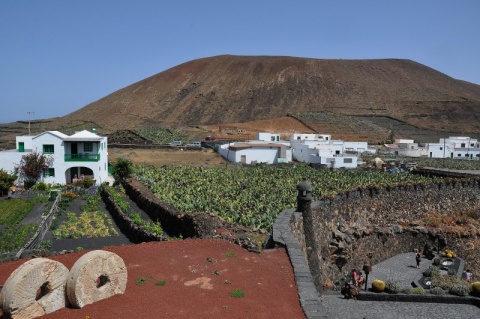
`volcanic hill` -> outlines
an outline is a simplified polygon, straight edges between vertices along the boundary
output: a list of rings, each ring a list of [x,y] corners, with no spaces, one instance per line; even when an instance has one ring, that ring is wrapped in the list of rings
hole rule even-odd
[[[454,79],[433,69],[410,60],[394,59],[360,60],[333,60],[272,56],[243,56],[223,55],[190,61],[157,74],[121,89],[70,114],[43,123],[43,127],[50,129],[77,127],[87,124],[95,126],[100,133],[111,133],[117,130],[150,127],[172,128],[199,127],[214,130],[220,125],[229,124],[239,128],[244,125],[252,130],[273,130],[275,126],[261,127],[262,123],[271,122],[281,118],[277,129],[282,129],[285,116],[291,117],[286,121],[296,121],[309,132],[331,133],[336,138],[348,138],[373,142],[382,140],[390,133],[395,132],[397,137],[414,138],[420,142],[436,142],[438,137],[459,134],[480,138],[480,85]],[[295,128],[290,127],[280,133],[293,132]]]

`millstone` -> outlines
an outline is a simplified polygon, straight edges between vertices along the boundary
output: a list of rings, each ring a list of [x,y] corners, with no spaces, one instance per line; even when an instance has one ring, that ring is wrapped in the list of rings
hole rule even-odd
[[[79,258],[70,271],[66,284],[66,290],[67,298],[74,307],[81,308],[86,305],[100,300],[105,299],[117,294],[122,294],[125,292],[127,280],[127,270],[123,259],[117,255],[111,252],[100,250],[96,250],[88,253]]]
[[[24,263],[15,270],[6,281],[0,295],[0,302],[5,316],[14,319],[28,319],[38,317],[65,307],[67,303],[65,296],[65,285],[69,272],[67,268],[62,263],[44,258],[36,258]]]

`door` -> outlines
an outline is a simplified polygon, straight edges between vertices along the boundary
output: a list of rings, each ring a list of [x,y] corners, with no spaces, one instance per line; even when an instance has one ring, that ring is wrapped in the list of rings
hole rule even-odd
[[[77,154],[78,152],[78,147],[77,143],[71,143],[71,154]]]
[[[241,163],[245,164],[246,162],[246,155],[241,155]]]
[[[19,152],[24,152],[25,151],[24,142],[19,142]]]

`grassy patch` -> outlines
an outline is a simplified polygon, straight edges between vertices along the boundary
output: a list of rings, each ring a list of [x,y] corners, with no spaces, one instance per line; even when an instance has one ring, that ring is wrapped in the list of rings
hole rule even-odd
[[[244,296],[244,291],[239,289],[236,289],[232,291],[228,294],[232,297],[237,298],[243,298]]]

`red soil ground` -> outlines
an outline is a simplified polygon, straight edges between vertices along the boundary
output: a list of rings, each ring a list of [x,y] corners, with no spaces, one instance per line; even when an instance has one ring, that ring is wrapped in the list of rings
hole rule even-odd
[[[136,245],[114,246],[103,248],[119,255],[127,266],[128,280],[125,294],[111,297],[86,306],[82,309],[64,308],[41,318],[117,319],[123,318],[305,318],[300,305],[290,262],[285,249],[266,250],[259,254],[249,252],[236,245],[224,240],[203,240],[199,239],[144,243]],[[11,273],[26,260],[0,264],[0,284],[4,283]],[[87,251],[83,251],[49,258],[62,262],[70,270],[77,259]],[[233,298],[229,293],[237,289],[244,291],[243,298]],[[144,284],[136,284],[139,278],[148,279]],[[157,285],[158,281],[165,281],[165,286]]]

